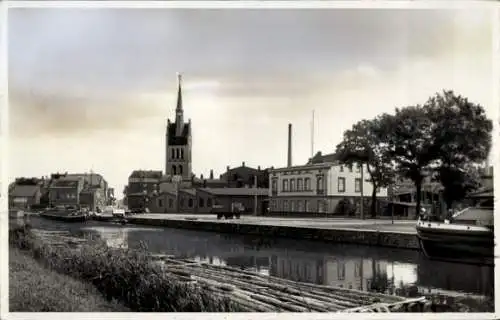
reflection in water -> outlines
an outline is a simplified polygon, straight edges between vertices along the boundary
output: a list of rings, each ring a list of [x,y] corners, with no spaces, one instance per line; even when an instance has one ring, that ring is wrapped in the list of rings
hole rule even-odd
[[[99,235],[111,246],[119,246],[131,248],[141,248],[141,242],[146,244],[148,250],[154,253],[173,255],[213,264],[230,266],[288,279],[353,289],[374,291],[409,296],[416,296],[431,293],[438,293],[448,297],[462,297],[466,295],[472,299],[493,301],[494,283],[494,272],[492,267],[455,264],[427,260],[418,252],[406,250],[388,249],[347,245],[327,244],[305,241],[242,236],[232,236],[214,233],[174,229],[128,227],[91,222],[86,224],[70,225],[51,222],[38,221],[38,225],[31,223],[36,227],[51,229],[68,229],[75,234],[81,233]]]

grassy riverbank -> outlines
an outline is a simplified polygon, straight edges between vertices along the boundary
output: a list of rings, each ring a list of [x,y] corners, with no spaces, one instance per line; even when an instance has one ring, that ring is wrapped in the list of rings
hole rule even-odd
[[[98,292],[108,301],[115,300],[132,311],[141,312],[229,312],[240,311],[238,306],[225,297],[219,297],[197,285],[181,282],[168,276],[150,258],[147,253],[110,248],[100,241],[89,241],[76,248],[63,244],[47,243],[36,237],[29,228],[10,229],[9,239],[13,258],[10,263],[11,277],[10,291],[11,295],[11,311],[50,311],[63,311],[54,308],[63,308],[64,305],[81,304],[81,308],[94,306],[105,307],[93,293]],[[64,289],[62,283],[72,278],[80,280]],[[57,302],[58,292],[69,295],[67,299]],[[89,299],[82,304],[77,297]],[[30,287],[40,287],[30,291]],[[103,310],[89,310],[84,311],[105,311]],[[34,303],[27,303],[31,299]]]
[[[9,308],[11,312],[125,312],[130,310],[119,303],[113,302],[108,302],[96,288],[92,285],[58,273],[46,268],[41,265],[29,255],[15,248],[11,248],[9,252]]]

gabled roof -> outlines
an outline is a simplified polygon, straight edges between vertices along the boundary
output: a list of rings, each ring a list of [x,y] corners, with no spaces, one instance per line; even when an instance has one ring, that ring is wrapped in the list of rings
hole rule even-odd
[[[84,179],[82,177],[78,177],[74,176],[72,177],[63,177],[56,180],[52,183],[51,188],[64,187],[78,187],[81,181],[83,184]]]
[[[185,189],[180,189],[179,192],[183,192],[191,195],[194,196],[196,195],[196,189],[191,188],[187,188]]]
[[[102,175],[97,173],[75,173],[67,174],[66,177],[69,178],[75,177],[76,178],[82,178],[84,181],[86,183],[93,186],[98,185],[102,184],[101,183],[104,179]]]
[[[135,170],[130,174],[129,178],[146,178],[161,179],[163,175],[162,171],[160,170]]]
[[[319,150],[312,158],[310,158],[307,164],[311,164],[328,163],[335,163],[339,161],[338,155],[335,153],[327,154],[323,155]]]
[[[256,195],[261,196],[267,196],[269,193],[269,189],[265,188],[199,188],[198,190],[214,195],[223,196],[252,196]]]
[[[12,190],[9,194],[9,196],[16,197],[33,197],[38,190],[41,188],[37,185],[15,185]]]

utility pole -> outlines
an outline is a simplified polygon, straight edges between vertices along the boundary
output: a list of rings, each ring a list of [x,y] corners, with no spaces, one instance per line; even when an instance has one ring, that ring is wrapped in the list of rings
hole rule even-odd
[[[362,163],[359,166],[361,173],[361,181],[360,185],[361,197],[360,207],[361,213],[360,212],[361,218],[362,219],[364,219],[364,195],[363,191],[364,181],[364,167]]]
[[[258,197],[257,192],[257,175],[255,175],[254,178],[254,187],[255,191],[254,198],[254,214],[256,217],[257,213]]]
[[[314,156],[314,126],[315,116],[315,112],[313,109],[312,114],[311,131],[311,160]]]

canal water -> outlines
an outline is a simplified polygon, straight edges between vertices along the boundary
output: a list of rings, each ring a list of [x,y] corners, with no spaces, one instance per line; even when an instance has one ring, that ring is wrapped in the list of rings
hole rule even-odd
[[[71,223],[56,222],[32,216],[29,221],[34,228],[49,230],[66,230],[77,236],[91,235],[99,237],[106,241],[109,246],[135,248],[139,248],[145,245],[151,253],[174,255],[214,264],[227,265],[264,274],[293,280],[360,290],[375,291],[411,297],[424,295],[434,297],[449,307],[451,311],[494,312],[494,268],[490,266],[479,266],[428,260],[417,251],[324,243],[299,240],[268,238],[240,235],[232,235],[177,229],[157,228],[114,224],[97,222]]]

